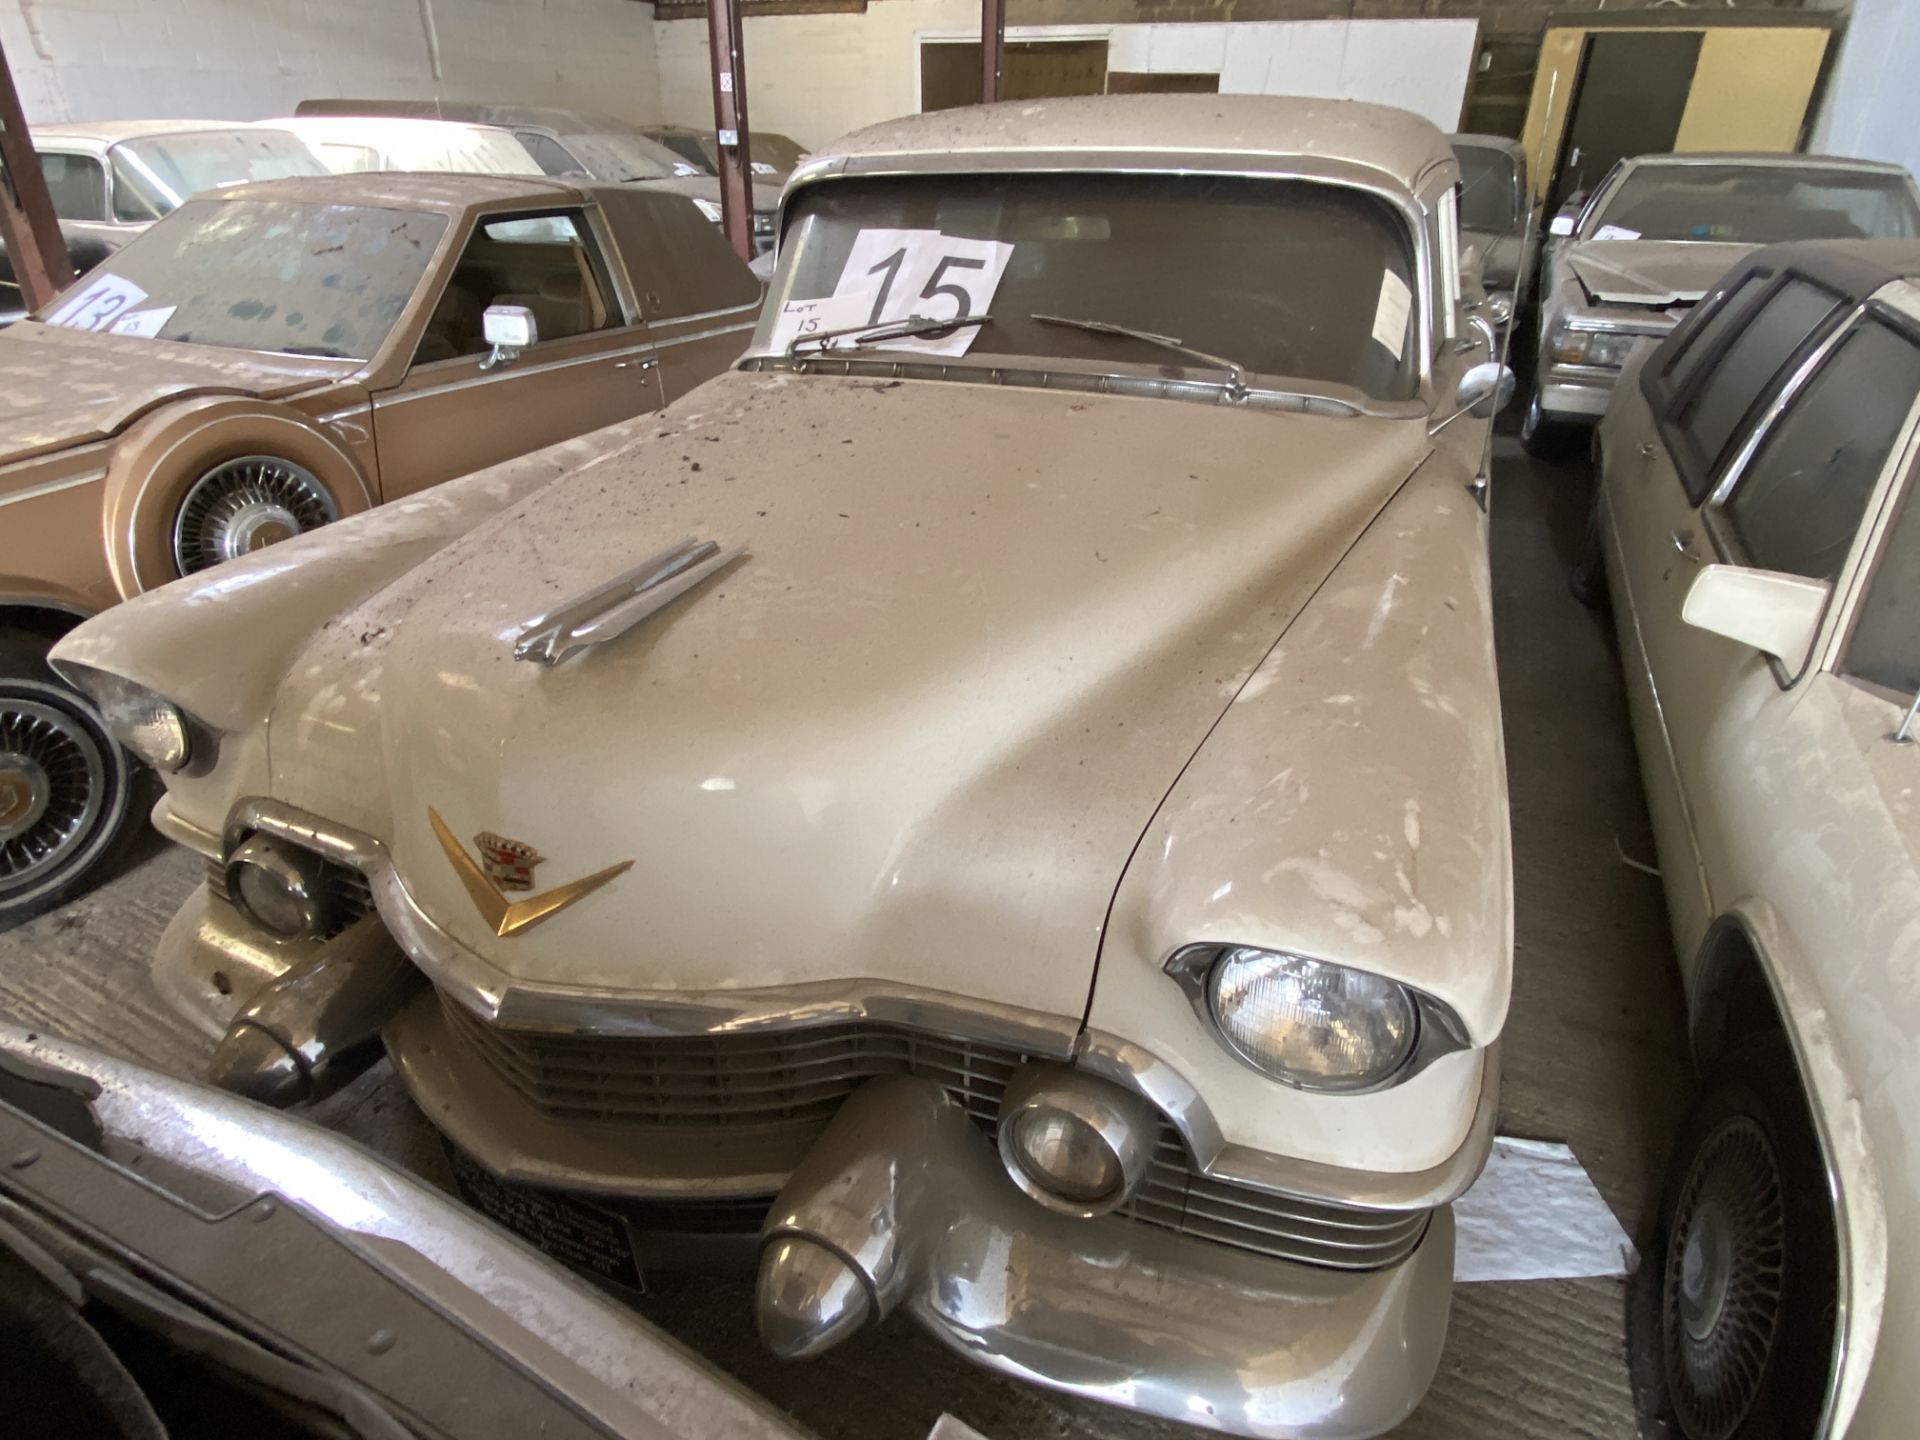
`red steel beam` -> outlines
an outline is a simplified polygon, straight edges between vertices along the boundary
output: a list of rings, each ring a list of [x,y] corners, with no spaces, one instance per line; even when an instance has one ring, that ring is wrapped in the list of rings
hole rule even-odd
[[[16,280],[29,310],[43,305],[74,279],[67,250],[26,124],[4,50],[0,46],[0,163],[5,169],[0,181],[0,233]]]
[[[1004,58],[1005,0],[981,0],[981,84],[980,99],[982,103],[992,103],[1002,99],[1002,81]]]
[[[737,0],[708,0],[708,20],[723,228],[727,240],[744,261],[751,262],[754,256],[751,228],[750,142],[740,13]]]

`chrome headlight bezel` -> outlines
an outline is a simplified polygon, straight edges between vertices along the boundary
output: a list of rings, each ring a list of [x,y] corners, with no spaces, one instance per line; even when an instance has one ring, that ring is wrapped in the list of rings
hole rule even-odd
[[[213,730],[176,703],[140,682],[116,673],[73,662],[56,662],[54,669],[95,707],[113,739],[141,762],[164,773],[202,772],[211,765],[218,744]]]
[[[1350,1095],[1374,1093],[1406,1082],[1445,1055],[1473,1048],[1464,1026],[1451,1008],[1423,991],[1364,969],[1293,951],[1232,943],[1210,942],[1180,947],[1165,961],[1165,972],[1181,986],[1210,1037],[1238,1062],[1264,1077],[1294,1089],[1317,1094]],[[1401,1056],[1381,1073],[1359,1081],[1334,1081],[1261,1063],[1229,1035],[1216,1016],[1213,999],[1215,970],[1237,951],[1275,956],[1370,976],[1395,987],[1405,998],[1413,1014],[1413,1032]]]

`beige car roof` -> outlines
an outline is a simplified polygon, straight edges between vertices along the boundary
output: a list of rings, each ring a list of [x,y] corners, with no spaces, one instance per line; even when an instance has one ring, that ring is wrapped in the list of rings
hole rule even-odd
[[[1268,160],[1297,156],[1374,170],[1412,190],[1433,163],[1454,161],[1445,137],[1433,124],[1407,111],[1362,102],[1240,95],[1129,95],[1004,102],[906,117],[858,130],[825,147],[807,162],[807,170],[834,158],[861,160],[882,156],[1119,152],[1243,156]]]
[[[70,122],[30,127],[34,142],[56,142],[62,144],[82,144],[102,150],[124,141],[155,136],[219,132],[266,130],[292,134],[288,129],[269,123],[208,119],[168,119],[164,120],[124,120],[93,122]]]
[[[493,207],[504,204],[557,205],[575,203],[590,197],[597,187],[547,178],[435,172],[369,172],[266,180],[222,189],[218,193],[219,200],[268,199],[434,210],[455,215],[475,206]]]

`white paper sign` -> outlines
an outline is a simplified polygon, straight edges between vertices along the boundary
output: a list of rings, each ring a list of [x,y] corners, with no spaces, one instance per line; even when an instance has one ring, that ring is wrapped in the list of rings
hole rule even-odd
[[[1592,238],[1599,240],[1631,240],[1640,238],[1641,232],[1622,226],[1606,224],[1599,227]]]
[[[771,335],[771,345],[783,353],[795,340],[853,328],[866,323],[870,308],[868,297],[856,294],[787,301],[782,305]],[[807,350],[832,347],[835,342],[825,342],[823,347],[807,346]]]
[[[1373,339],[1385,347],[1396,362],[1401,360],[1404,352],[1408,319],[1411,312],[1412,295],[1408,285],[1396,273],[1384,271],[1371,333]]]
[[[935,230],[867,229],[857,236],[834,293],[836,298],[863,296],[867,300],[866,322],[880,325],[918,315],[936,319],[986,312],[1014,250],[1011,243],[946,236]],[[964,326],[943,337],[888,339],[888,348],[905,348],[936,355],[959,356],[966,352],[982,327]]]
[[[109,327],[111,334],[155,338],[175,313],[178,306],[167,306],[123,313]]]
[[[97,332],[107,329],[122,315],[147,297],[147,292],[131,282],[111,273],[102,273],[78,293],[46,317],[46,324]]]

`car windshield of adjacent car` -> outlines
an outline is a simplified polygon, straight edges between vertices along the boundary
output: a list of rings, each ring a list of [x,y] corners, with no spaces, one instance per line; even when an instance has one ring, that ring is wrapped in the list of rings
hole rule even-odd
[[[447,226],[446,217],[438,213],[273,199],[190,200],[121,249],[52,302],[38,317],[50,324],[203,345],[362,361],[374,356],[417,289]]]
[[[1521,213],[1520,176],[1515,157],[1503,149],[1483,145],[1461,144],[1454,147],[1461,171],[1461,187],[1459,197],[1459,223],[1462,229],[1496,234],[1517,230]]]
[[[663,130],[649,132],[648,137],[671,153],[675,158],[674,174],[714,176],[717,172],[702,149],[699,138],[695,133]]]
[[[776,132],[752,130],[749,136],[752,168],[755,179],[765,181],[784,181],[804,158],[806,152],[792,139]]]
[[[1836,168],[1772,163],[1678,163],[1634,165],[1588,219],[1582,238],[1726,242],[1758,245],[1810,239],[1903,238],[1920,234],[1920,214],[1910,185],[1902,175]]]
[[[857,321],[988,312],[959,363],[1060,359],[1074,369],[1216,382],[1222,370],[1205,356],[1231,361],[1252,377],[1279,377],[1278,389],[1347,387],[1379,400],[1407,399],[1418,392],[1421,332],[1412,227],[1388,201],[1355,187],[1295,178],[1072,171],[844,179],[810,186],[791,198],[780,266],[755,345],[782,354],[790,347],[782,326],[800,303],[827,297],[838,315],[850,305]],[[903,340],[840,347],[835,353],[913,351],[916,344]],[[1062,325],[1061,318],[1147,333],[1130,336]],[[1164,340],[1204,355],[1177,353]]]
[[[622,182],[665,178],[673,176],[679,163],[673,152],[643,136],[612,133],[571,134],[564,137],[564,144],[590,175],[603,181]],[[534,150],[537,159],[541,152]]]
[[[166,215],[196,193],[254,181],[325,174],[325,168],[301,140],[286,132],[254,128],[151,136],[117,143],[108,153],[112,172],[112,206],[115,220],[133,223],[150,222]]]

